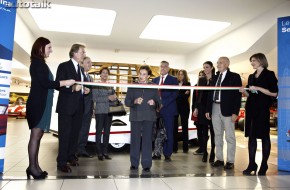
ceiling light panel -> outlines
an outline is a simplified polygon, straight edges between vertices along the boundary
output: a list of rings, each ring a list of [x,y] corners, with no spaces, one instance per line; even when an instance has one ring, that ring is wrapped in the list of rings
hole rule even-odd
[[[51,4],[51,8],[29,8],[29,11],[38,26],[42,30],[60,32],[76,33],[83,34],[99,35],[110,36],[114,22],[115,21],[116,13],[115,11],[111,10],[98,9],[81,7],[60,5],[56,4]]]
[[[200,43],[231,25],[227,22],[212,21],[210,20],[204,20],[187,18],[175,17],[171,16],[155,15],[151,20],[142,33],[141,32],[140,38],[145,39],[172,41],[192,43]]]

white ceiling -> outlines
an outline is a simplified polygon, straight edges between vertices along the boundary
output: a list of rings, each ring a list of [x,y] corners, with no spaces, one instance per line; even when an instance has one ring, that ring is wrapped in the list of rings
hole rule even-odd
[[[260,22],[271,22],[271,25],[258,38],[254,37],[245,39],[245,36],[238,36],[240,41],[253,40],[252,44],[248,48],[247,52],[240,53],[231,57],[232,60],[237,63],[245,61],[248,67],[240,68],[234,68],[242,73],[251,73],[252,69],[248,63],[249,54],[257,51],[267,53],[273,51],[276,47],[276,25],[274,24],[278,16],[286,16],[277,14],[269,21],[269,16],[263,20],[263,16],[274,10],[279,13],[279,9],[289,0],[88,0],[84,1],[58,0],[53,0],[52,3],[57,4],[85,7],[114,10],[117,14],[115,22],[110,36],[102,36],[43,31],[39,29],[27,9],[18,8],[17,13],[23,21],[32,34],[34,41],[38,36],[43,36],[49,38],[55,47],[53,55],[61,60],[54,59],[54,68],[59,63],[67,59],[70,46],[74,43],[78,42],[85,43],[89,53],[89,49],[94,54],[93,61],[98,61],[106,51],[117,52],[127,52],[127,54],[109,54],[104,56],[109,57],[111,62],[126,61],[123,57],[128,57],[128,53],[137,52],[131,57],[134,63],[140,63],[140,60],[146,60],[150,54],[152,61],[148,63],[156,62],[155,55],[160,55],[158,59],[164,55],[173,55],[177,57],[182,57],[180,62],[185,61],[187,65],[191,64],[189,69],[192,73],[196,73],[200,70],[201,60],[205,60],[209,57],[202,57],[198,60],[189,60],[193,57],[197,57],[212,44],[234,33],[241,30],[250,23]],[[199,44],[140,39],[139,36],[154,15],[162,15],[230,22],[231,26],[219,33]],[[25,48],[23,45],[14,43],[14,57],[29,67],[29,54],[31,46]],[[14,69],[11,75],[29,77],[28,71]],[[255,28],[251,31],[252,27],[246,29],[254,34],[266,28]],[[284,9],[284,14],[288,14],[289,3]],[[76,17],[82,16],[75,13]],[[75,23],[75,27],[78,27],[78,23]],[[274,64],[274,68],[278,67]],[[60,56],[65,55],[65,57]]]
[[[270,10],[280,4],[287,0],[198,0],[90,0],[82,1],[60,0],[55,0],[51,3],[58,4],[113,10],[117,12],[115,23],[114,23],[111,36],[82,35],[78,34],[41,31],[37,26],[27,9],[18,9],[17,12],[19,14],[30,29],[36,36],[47,36],[55,45],[64,46],[70,46],[77,41],[85,43],[89,48],[120,50],[146,52],[169,53],[176,54],[187,54],[213,41],[251,21],[260,15]],[[139,36],[154,15],[162,15],[182,17],[211,20],[230,22],[231,26],[202,43],[198,44],[175,42],[171,42],[151,40],[139,39]],[[74,27],[79,27],[77,22]],[[76,17],[82,16],[76,13]]]

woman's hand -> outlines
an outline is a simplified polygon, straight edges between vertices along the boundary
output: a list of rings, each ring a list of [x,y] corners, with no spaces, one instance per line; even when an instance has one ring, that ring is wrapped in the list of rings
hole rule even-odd
[[[112,94],[114,95],[109,95],[108,98],[111,102],[112,101],[116,100],[117,97],[116,94]]]
[[[84,87],[84,94],[89,94],[90,93],[90,89],[86,87]]]
[[[148,100],[147,104],[149,104],[151,106],[155,105],[155,101],[153,99],[149,99],[151,100]]]
[[[77,92],[81,90],[82,89],[82,85],[77,84],[72,86],[72,89],[73,93],[75,90]]]
[[[240,87],[239,90],[239,92],[244,93],[246,91],[244,87]]]
[[[60,83],[60,87],[64,86],[68,87],[73,85],[75,82],[75,80],[71,79],[69,80],[65,80],[59,81]]]
[[[194,117],[198,117],[198,110],[199,109],[195,108],[193,114]]]
[[[140,104],[138,105],[142,104],[143,100],[144,99],[140,97],[136,99],[135,98],[134,104]]]

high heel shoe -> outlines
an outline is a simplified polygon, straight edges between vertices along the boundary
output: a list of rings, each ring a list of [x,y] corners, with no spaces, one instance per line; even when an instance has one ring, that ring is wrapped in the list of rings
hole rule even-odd
[[[266,164],[261,164],[260,168],[258,172],[258,175],[261,176],[262,175],[266,175],[266,171],[268,170],[268,165]]]
[[[251,175],[251,174],[254,170],[254,175],[256,175],[256,173],[258,166],[255,162],[254,164],[249,164],[246,170],[243,171],[243,174],[246,175]]]
[[[29,168],[26,169],[27,179],[30,179],[30,175],[31,176],[35,179],[43,179],[47,176],[43,175],[43,173],[42,173],[38,175],[33,174]]]
[[[206,151],[203,155],[202,160],[202,162],[207,162],[208,157],[208,153]]]
[[[42,175],[47,176],[48,176],[48,172],[47,171],[43,171],[42,174]]]
[[[210,154],[209,162],[212,163],[214,162],[215,158],[215,152],[212,150]]]

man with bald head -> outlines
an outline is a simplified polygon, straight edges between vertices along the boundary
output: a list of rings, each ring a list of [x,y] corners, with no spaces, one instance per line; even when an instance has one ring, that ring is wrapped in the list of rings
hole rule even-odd
[[[209,93],[208,98],[208,102],[206,110],[206,115],[207,119],[212,119],[213,126],[215,135],[216,153],[216,161],[211,165],[214,167],[218,167],[222,166],[226,169],[234,169],[235,154],[236,150],[235,123],[236,119],[237,119],[241,104],[241,93],[237,90],[214,90]],[[226,57],[220,57],[217,62],[217,67],[218,71],[216,76],[212,79],[212,86],[222,87],[228,86],[232,87],[234,86],[238,87],[242,86],[240,75],[229,70],[230,60]],[[223,149],[223,140],[224,132],[227,145],[227,155],[226,164],[224,164]]]

